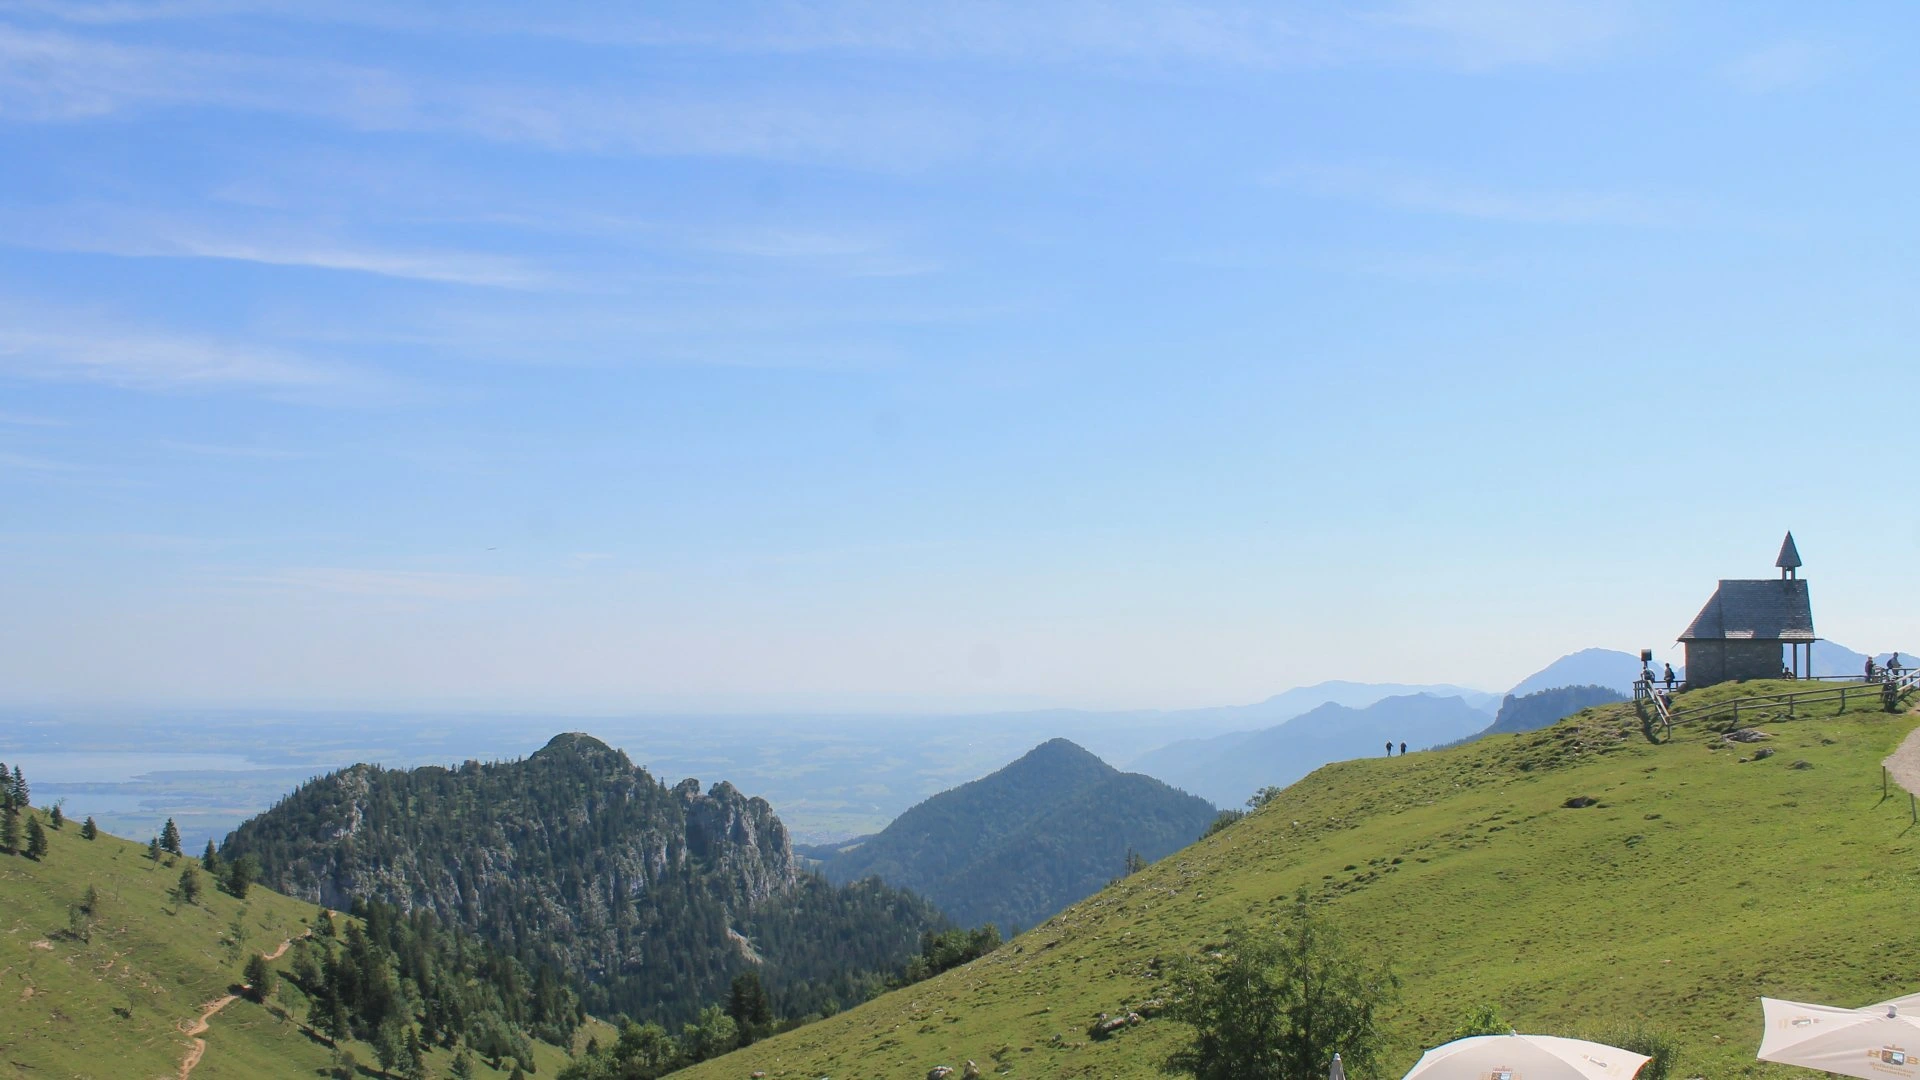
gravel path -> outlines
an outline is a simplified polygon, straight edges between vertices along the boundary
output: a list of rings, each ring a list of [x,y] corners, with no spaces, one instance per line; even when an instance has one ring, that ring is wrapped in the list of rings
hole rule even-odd
[[[1893,780],[1903,789],[1920,796],[1920,727],[1909,734],[1893,754],[1884,759],[1883,763]]]

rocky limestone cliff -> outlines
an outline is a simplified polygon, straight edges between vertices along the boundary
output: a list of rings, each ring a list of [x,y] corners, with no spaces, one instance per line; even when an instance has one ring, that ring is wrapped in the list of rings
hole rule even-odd
[[[724,781],[703,793],[696,779],[668,788],[614,749],[586,735],[568,733],[522,761],[396,770],[361,764],[314,780],[229,836],[223,850],[230,856],[253,853],[261,862],[266,885],[329,907],[348,908],[355,897],[374,897],[464,925],[510,951],[528,951],[589,983],[617,988],[604,1003],[630,1009],[684,996],[687,984],[718,980],[740,955],[731,925],[755,906],[793,890],[799,878],[787,830],[764,799],[748,797]]]

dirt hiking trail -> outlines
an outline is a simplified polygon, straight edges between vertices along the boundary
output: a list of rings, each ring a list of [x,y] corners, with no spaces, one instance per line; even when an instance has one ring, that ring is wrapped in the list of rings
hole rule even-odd
[[[207,1049],[206,1041],[202,1036],[208,1031],[212,1017],[238,999],[238,995],[227,994],[206,1004],[196,1020],[181,1030],[193,1042],[181,1063],[178,1072],[178,1080],[189,1080],[193,1069],[199,1064]],[[281,943],[273,952],[261,954],[266,961],[277,960],[286,953],[295,939],[289,938]],[[310,931],[301,937],[312,935]]]

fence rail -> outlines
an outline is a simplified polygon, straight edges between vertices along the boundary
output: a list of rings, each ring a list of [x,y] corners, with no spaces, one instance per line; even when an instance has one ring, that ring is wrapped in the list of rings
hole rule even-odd
[[[1795,719],[1803,715],[1810,717],[1821,704],[1834,703],[1833,716],[1845,711],[1850,697],[1856,701],[1876,697],[1890,712],[1920,685],[1920,669],[1902,669],[1870,683],[1854,677],[1839,685],[1772,695],[1754,695],[1688,707],[1676,707],[1657,679],[1643,678],[1635,684],[1634,699],[1651,740],[1669,741],[1675,724],[1685,722],[1705,722],[1724,718],[1737,727],[1743,710],[1752,715],[1766,710],[1777,720],[1780,707],[1785,706],[1785,719]]]

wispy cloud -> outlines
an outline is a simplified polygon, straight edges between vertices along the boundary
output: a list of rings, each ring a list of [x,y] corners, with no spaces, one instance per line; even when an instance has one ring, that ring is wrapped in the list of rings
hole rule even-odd
[[[713,229],[694,234],[692,244],[712,252],[780,262],[801,263],[838,276],[859,277],[901,277],[928,274],[941,269],[937,260],[902,253],[894,243],[880,236],[844,231],[780,227],[737,226]]]
[[[1722,75],[1737,88],[1755,93],[1762,93],[1798,88],[1820,82],[1840,67],[1844,55],[1834,46],[1798,40],[1778,42],[1746,53],[1723,66]]]
[[[66,426],[65,421],[49,417],[0,411],[0,425],[49,428]]]
[[[207,443],[166,439],[155,441],[155,446],[164,450],[211,457],[271,460],[294,460],[314,457],[312,453],[273,447]]]
[[[211,226],[183,218],[162,216],[95,204],[69,205],[0,212],[0,244],[43,250],[92,253],[138,258],[192,258],[248,262],[273,266],[330,270],[436,283],[498,288],[535,289],[557,285],[555,277],[522,259],[475,252],[418,251],[342,241],[314,234],[310,226],[292,226],[279,221],[258,221],[237,236],[238,224]]]
[[[35,473],[68,473],[82,471],[84,467],[70,463],[29,455],[24,455],[8,452],[0,452],[0,470]]]
[[[1382,26],[1411,32],[1414,36],[1406,43],[1467,68],[1550,65],[1584,57],[1625,36],[1635,23],[1629,6],[1617,0],[1403,0],[1371,17]]]
[[[660,13],[642,6],[555,3],[538,6],[477,0],[449,10],[350,0],[171,0],[144,5],[117,0],[0,0],[0,10],[94,26],[239,15],[355,25],[397,32],[538,36],[609,47],[785,54],[900,54],[922,59],[971,58],[1055,66],[1095,65],[1137,74],[1180,64],[1261,68],[1400,60],[1480,67],[1555,63],[1613,41],[1633,29],[1632,9],[1622,0],[1388,0],[1383,4],[1337,8],[1221,0],[1050,0],[978,0],[965,4],[904,4],[880,0],[834,0],[805,4],[758,0]]]
[[[886,99],[869,93],[788,88],[727,94],[642,93],[616,86],[599,87],[460,83],[364,67],[283,57],[244,56],[108,43],[83,36],[0,27],[0,118],[47,122],[80,120],[144,109],[191,106],[318,117],[362,131],[447,132],[490,141],[572,152],[832,161],[871,166],[917,168],[957,155],[980,142],[985,133],[963,115],[942,106]]]
[[[508,576],[439,572],[328,567],[290,569],[266,575],[235,578],[238,583],[287,588],[321,593],[391,599],[465,601],[498,598],[523,592],[525,585],[520,579]]]
[[[380,376],[277,349],[240,344],[201,337],[106,327],[98,318],[66,313],[64,317],[35,322],[17,310],[0,309],[0,374],[43,380],[95,382],[132,389],[159,391],[245,389],[281,398],[305,401],[360,400],[392,397],[399,388]]]
[[[1302,190],[1318,196],[1384,205],[1408,211],[1525,224],[1587,224],[1654,225],[1668,217],[1642,197],[1622,193],[1595,191],[1527,191],[1493,188],[1378,166],[1304,165],[1279,170],[1271,179],[1276,185]]]

